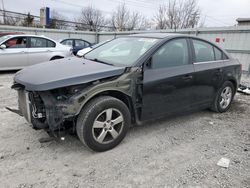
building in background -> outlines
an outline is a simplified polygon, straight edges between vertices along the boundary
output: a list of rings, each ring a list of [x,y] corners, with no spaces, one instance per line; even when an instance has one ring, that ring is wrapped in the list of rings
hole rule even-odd
[[[40,9],[40,25],[44,27],[49,26],[50,22],[50,8],[46,7],[44,7]]]
[[[250,18],[239,18],[235,20],[238,22],[238,26],[250,26]]]

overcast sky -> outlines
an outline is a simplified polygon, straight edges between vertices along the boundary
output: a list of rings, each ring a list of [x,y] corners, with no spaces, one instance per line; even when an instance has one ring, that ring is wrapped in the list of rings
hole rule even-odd
[[[106,16],[109,16],[112,11],[121,3],[125,0],[3,0],[4,4],[6,10],[15,11],[23,13],[30,13],[35,15],[39,15],[39,9],[45,6],[49,7],[53,10],[55,10],[65,16],[67,19],[72,20],[80,13],[81,8],[86,6],[91,5],[103,11]],[[202,19],[205,19],[205,25],[209,27],[218,26],[228,26],[236,24],[236,18],[241,17],[250,17],[250,0],[197,0],[202,13]],[[132,11],[136,10],[140,12],[144,15],[149,18],[153,17],[156,11],[158,6],[164,2],[164,0],[126,0],[126,4],[128,8]],[[0,5],[1,9],[2,7],[1,3]]]

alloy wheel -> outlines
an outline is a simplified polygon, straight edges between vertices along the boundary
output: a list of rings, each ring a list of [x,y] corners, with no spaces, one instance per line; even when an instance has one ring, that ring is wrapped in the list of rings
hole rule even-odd
[[[233,93],[231,87],[228,86],[224,88],[221,93],[220,106],[222,109],[226,109],[230,104],[232,99]]]
[[[123,127],[124,123],[124,119],[122,113],[118,110],[113,108],[109,108],[100,113],[95,120],[92,127],[92,133],[94,138],[98,143],[105,144],[109,143],[113,141],[121,134]]]

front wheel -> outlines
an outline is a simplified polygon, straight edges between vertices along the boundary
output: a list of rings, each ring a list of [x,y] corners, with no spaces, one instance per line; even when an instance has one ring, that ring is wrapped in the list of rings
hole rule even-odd
[[[218,112],[223,113],[221,112],[225,112],[230,108],[235,92],[235,88],[231,81],[226,81],[222,86],[217,93],[214,101],[212,106],[212,110]]]
[[[77,134],[80,140],[87,146],[91,149],[95,151],[105,151],[113,148],[119,144],[122,141],[126,134],[131,120],[130,113],[128,107],[121,101],[115,98],[107,96],[102,96],[104,97],[99,97],[89,102],[86,107],[84,107],[79,116],[77,120]]]

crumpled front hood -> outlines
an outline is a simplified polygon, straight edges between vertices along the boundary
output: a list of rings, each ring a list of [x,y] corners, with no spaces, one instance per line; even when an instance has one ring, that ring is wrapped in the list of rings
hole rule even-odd
[[[118,67],[104,64],[84,59],[73,57],[67,58],[48,62],[35,65],[25,68],[17,73],[14,78],[14,82],[24,85],[26,90],[31,91],[42,91],[74,85],[86,83],[100,79],[120,75],[125,71],[125,67]]]

